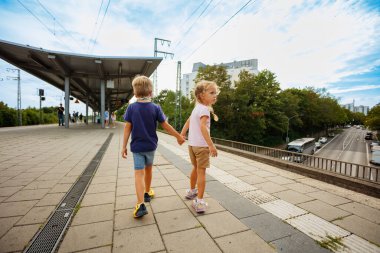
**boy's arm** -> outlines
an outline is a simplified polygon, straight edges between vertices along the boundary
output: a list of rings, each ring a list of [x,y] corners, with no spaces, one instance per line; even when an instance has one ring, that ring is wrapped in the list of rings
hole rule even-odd
[[[182,145],[185,141],[185,139],[166,121],[163,121],[161,124],[162,127],[170,134],[177,138],[177,140],[178,144]]]
[[[132,124],[130,122],[126,122],[125,124],[124,131],[122,151],[121,153],[123,158],[126,158],[127,156],[127,146],[131,131],[132,127]]]
[[[181,133],[181,135],[185,138],[187,132],[189,128],[190,121],[190,117],[189,117],[183,127]]]
[[[201,130],[202,135],[204,138],[209,148],[211,156],[214,157],[218,156],[217,155],[217,151],[215,146],[211,139],[207,126],[207,122],[208,118],[207,116],[202,116],[200,120]]]

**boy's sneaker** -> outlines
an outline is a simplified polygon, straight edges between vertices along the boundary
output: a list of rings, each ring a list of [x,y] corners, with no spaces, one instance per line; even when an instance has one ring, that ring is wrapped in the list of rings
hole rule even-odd
[[[148,214],[148,212],[144,203],[140,203],[142,204],[137,204],[135,207],[135,209],[133,213],[134,217],[137,218],[141,217],[147,214]]]
[[[144,195],[144,202],[150,202],[151,200],[151,198],[153,198],[155,194],[152,188],[151,188],[149,192],[145,192]]]
[[[188,189],[187,191],[186,189],[186,193],[185,198],[188,199],[192,200],[193,199],[196,197],[197,197],[198,190],[197,189],[193,189],[192,191],[192,189]]]
[[[208,204],[202,199],[203,200],[195,199],[194,199],[192,203],[192,207],[194,208],[197,213],[204,213],[206,211]]]

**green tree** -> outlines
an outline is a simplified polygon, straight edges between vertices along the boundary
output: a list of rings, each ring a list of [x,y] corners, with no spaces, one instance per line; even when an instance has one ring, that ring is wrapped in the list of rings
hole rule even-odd
[[[368,114],[365,120],[365,125],[369,127],[370,129],[379,131],[380,129],[380,103],[372,108],[371,109],[368,113]]]
[[[0,127],[5,127],[16,126],[17,124],[17,112],[15,109],[11,108],[8,107],[5,103],[0,101]]]

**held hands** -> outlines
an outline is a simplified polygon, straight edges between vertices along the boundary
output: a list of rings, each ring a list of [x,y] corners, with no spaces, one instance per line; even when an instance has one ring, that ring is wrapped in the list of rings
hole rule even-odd
[[[211,145],[213,146],[209,146],[210,153],[211,157],[217,157],[217,150],[215,146],[216,145]]]
[[[177,142],[180,146],[181,145],[185,142],[185,140],[184,136],[181,135],[177,137]]]
[[[122,150],[121,154],[123,158],[127,158],[127,148],[124,147]]]

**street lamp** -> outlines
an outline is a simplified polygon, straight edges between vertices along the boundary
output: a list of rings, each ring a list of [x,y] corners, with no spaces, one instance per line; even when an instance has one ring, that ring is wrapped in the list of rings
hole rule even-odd
[[[290,119],[291,119],[295,117],[299,115],[297,114],[289,118],[287,116],[288,121],[287,122],[287,132],[286,139],[286,143],[289,143],[288,130],[289,132],[289,125]]]

